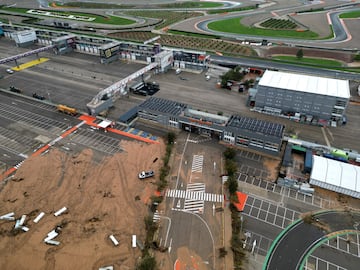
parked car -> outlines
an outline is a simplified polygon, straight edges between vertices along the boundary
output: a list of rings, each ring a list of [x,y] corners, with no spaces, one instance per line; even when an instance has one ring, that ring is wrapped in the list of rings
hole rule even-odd
[[[14,86],[10,86],[10,91],[13,92],[18,93],[22,93],[22,90],[18,88],[17,88]]]
[[[140,172],[138,176],[140,178],[138,179],[143,179],[148,178],[154,176],[154,171],[152,170],[148,171],[144,171]]]
[[[33,95],[33,99],[34,98],[41,100],[45,100],[45,97],[37,94],[38,93],[33,93],[32,97]]]
[[[11,69],[6,69],[6,72],[9,74],[13,74],[15,72]]]

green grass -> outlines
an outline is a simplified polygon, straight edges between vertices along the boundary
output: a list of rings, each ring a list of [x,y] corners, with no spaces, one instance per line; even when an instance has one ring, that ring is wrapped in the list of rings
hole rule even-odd
[[[113,4],[105,3],[101,3],[81,2],[69,2],[65,3],[57,2],[48,3],[50,7],[52,3],[55,3],[57,6],[62,7],[60,6],[67,7],[85,8],[104,9],[114,9],[129,8],[133,8],[136,6],[130,5]]]
[[[132,5],[110,4],[108,3],[100,3],[78,2],[68,2],[64,4],[63,4],[59,2],[52,2],[54,3],[58,6],[67,6],[83,8],[88,8],[109,9],[133,8],[136,6]],[[221,7],[224,5],[222,3],[216,2],[181,2],[179,3],[159,4],[155,4],[155,6],[159,7],[160,8],[216,8]],[[153,7],[154,5],[149,5],[149,7]],[[146,6],[145,4],[145,8],[146,10]]]
[[[297,11],[297,13],[306,13],[317,12],[324,11],[324,8],[319,8],[315,9],[311,8],[312,9],[305,10]]]
[[[172,34],[176,35],[180,35],[196,37],[205,38],[215,39],[219,39],[220,37],[213,35],[204,34],[198,33],[189,32],[174,30],[169,30],[166,32]]]
[[[238,34],[255,35],[265,36],[278,37],[286,37],[306,39],[314,39],[318,37],[317,33],[310,31],[305,31],[301,32],[294,30],[278,30],[264,29],[253,27],[249,27],[241,24],[241,17],[236,17],[238,18],[234,18],[223,20],[212,22],[208,24],[208,28],[212,30],[223,32]]]
[[[216,2],[179,2],[181,3],[177,3],[161,4],[157,5],[157,6],[165,8],[215,8],[222,7],[223,5],[222,3]]]
[[[272,59],[273,59],[290,62],[295,62],[298,64],[306,64],[322,66],[333,67],[342,67],[342,62],[336,60],[317,58],[304,57],[301,59],[297,59],[297,57],[295,56],[273,56]]]
[[[354,11],[343,13],[340,15],[340,18],[346,19],[351,18],[359,18],[360,16],[360,10],[356,10],[358,11]]]
[[[208,10],[207,13],[210,14],[226,13],[231,12],[243,11],[255,9],[258,7],[255,4],[254,6],[240,7],[224,9]]]
[[[107,17],[94,14],[87,13],[67,12],[55,11],[51,11],[54,13],[64,14],[69,15],[77,15],[90,17],[94,17],[95,19],[92,23],[110,24],[113,25],[129,25],[135,23],[135,21],[120,17],[114,16],[107,16]],[[2,10],[11,11],[9,12],[14,12],[27,15],[34,15],[32,14],[25,13],[30,9],[23,8],[5,7],[1,7]],[[45,17],[50,18],[47,16],[37,15],[35,16],[41,17]],[[51,18],[55,18],[57,17],[53,17]]]

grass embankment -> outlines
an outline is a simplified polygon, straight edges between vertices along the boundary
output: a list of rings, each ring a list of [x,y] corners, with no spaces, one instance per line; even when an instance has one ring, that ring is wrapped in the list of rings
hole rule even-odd
[[[190,18],[202,16],[203,14],[199,12],[185,12],[163,11],[145,11],[147,10],[142,11],[138,10],[139,11],[130,11],[124,12],[127,14],[133,16],[141,17],[146,18],[153,18],[161,20],[161,22],[154,28],[159,29],[160,29],[164,28],[169,25],[173,24],[177,22],[185,20]]]
[[[136,8],[136,6],[134,5],[110,4],[112,3],[102,3],[78,2],[69,2],[65,3],[57,2],[56,1],[49,4],[50,6],[65,7],[91,8],[102,9],[127,9]],[[218,2],[183,2],[179,3],[159,4],[155,4],[156,7],[163,8],[172,8],[176,9],[183,8],[217,8],[223,6],[223,4]],[[149,9],[154,7],[153,3],[152,5],[149,5]]]
[[[355,18],[359,18],[360,16],[360,10],[355,10],[357,11],[354,11],[343,13],[340,15],[340,18],[344,19]]]
[[[241,24],[242,17],[234,18],[223,20],[212,22],[208,24],[208,28],[212,30],[217,31],[237,34],[254,35],[264,36],[279,37],[284,37],[304,39],[314,39],[318,37],[317,33],[310,31],[283,30],[279,30],[263,29],[255,27],[249,27]]]
[[[53,14],[69,15],[82,16],[91,17],[96,19],[90,23],[92,23],[116,25],[129,25],[135,23],[135,21],[133,20],[128,19],[115,16],[102,16],[94,14],[88,13],[69,12],[55,11],[49,11]],[[52,16],[50,16],[34,14],[30,14],[26,12],[30,9],[23,8],[11,7],[6,7],[2,6],[1,9],[6,11],[13,12],[30,16],[31,15],[39,17],[46,17],[48,18]],[[73,21],[79,21],[74,19]],[[53,17],[51,18],[55,18],[57,17]],[[73,19],[69,19],[67,20],[71,20]]]
[[[176,3],[162,4],[156,5],[163,8],[215,8],[222,7],[223,5],[222,3],[216,2],[179,2],[181,3]]]
[[[297,64],[305,64],[321,66],[334,67],[341,67],[343,66],[342,62],[336,60],[319,58],[304,57],[300,59],[299,59],[295,56],[289,56],[280,55],[276,56],[273,56],[272,59],[284,61],[289,62],[293,62]]]
[[[132,5],[113,4],[111,3],[103,3],[83,2],[68,2],[64,3],[55,1],[56,2],[53,2],[49,3],[49,6],[54,7],[60,7],[58,8],[65,7],[63,8],[70,7],[80,8],[99,9],[120,9],[133,8],[136,6]]]
[[[224,9],[220,9],[208,10],[207,13],[210,14],[226,13],[235,12],[250,10],[258,8],[257,7],[257,5],[253,5],[255,6],[238,7]]]
[[[187,36],[203,38],[216,39],[220,39],[220,37],[218,36],[213,35],[205,34],[190,32],[181,31],[175,30],[168,30],[167,33],[176,35],[180,35]]]
[[[249,47],[240,44],[235,42],[229,42],[224,40],[218,39],[195,37],[191,36],[160,34],[161,39],[156,41],[165,46],[194,50],[198,50],[210,52],[221,52],[225,55],[257,56],[256,51]],[[158,35],[150,32],[132,31],[127,31],[125,32],[121,32],[109,34],[108,37],[115,38],[121,40],[126,40],[138,42],[142,42]]]

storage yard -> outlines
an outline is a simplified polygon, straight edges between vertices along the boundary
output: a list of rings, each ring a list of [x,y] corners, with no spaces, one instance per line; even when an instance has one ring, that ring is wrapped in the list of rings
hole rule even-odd
[[[20,219],[22,215],[26,215],[23,225],[29,230],[25,231],[20,228],[14,229],[15,220],[0,220],[0,249],[1,255],[0,269],[29,269],[30,264],[32,269],[96,269],[110,265],[123,270],[133,269],[137,259],[141,254],[140,249],[131,247],[132,235],[136,235],[140,242],[145,240],[144,217],[148,212],[148,204],[156,186],[150,181],[139,181],[137,172],[149,166],[158,172],[160,163],[153,163],[154,158],[163,156],[164,150],[164,144],[147,145],[137,142],[121,141],[123,152],[104,159],[98,163],[94,161],[94,154],[92,150],[86,149],[78,153],[68,154],[56,149],[51,150],[45,155],[29,158],[17,172],[1,189],[0,196],[1,205],[0,209],[1,215],[14,212],[14,219]],[[43,242],[51,230],[55,230],[59,233],[53,240],[56,244]],[[66,211],[56,217],[55,212],[66,206]],[[37,223],[33,220],[43,211],[44,215]],[[113,235],[118,242],[117,247],[113,243],[109,235]]]

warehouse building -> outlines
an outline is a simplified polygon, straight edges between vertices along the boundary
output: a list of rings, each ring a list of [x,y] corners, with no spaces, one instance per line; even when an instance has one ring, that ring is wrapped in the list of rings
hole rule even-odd
[[[281,147],[285,127],[282,125],[261,120],[235,115],[229,117],[196,110],[191,108],[185,104],[155,97],[151,97],[138,106],[138,116],[140,120],[145,121],[168,128],[180,129],[194,133],[212,137],[229,144],[241,147],[253,149],[258,151],[273,155],[279,154]]]
[[[351,196],[360,199],[360,167],[350,164],[326,158],[319,156],[313,155],[313,166],[312,171],[310,177],[310,184],[326,189]]]
[[[309,119],[315,118],[318,122],[325,121],[333,121],[342,122],[350,97],[349,83],[347,80],[343,80],[305,75],[273,71],[267,70],[259,82],[255,98],[255,108],[259,108],[265,111],[294,116],[300,118],[301,115]]]

